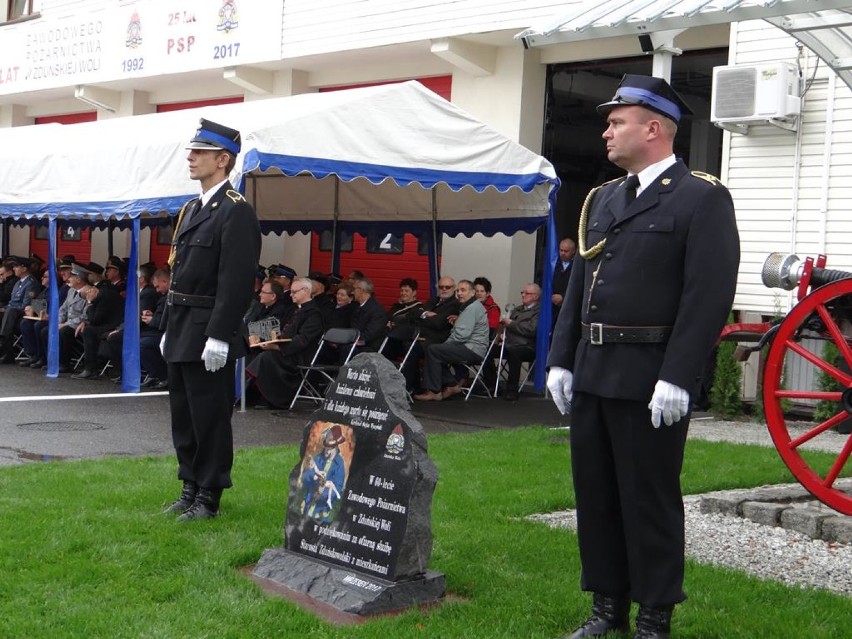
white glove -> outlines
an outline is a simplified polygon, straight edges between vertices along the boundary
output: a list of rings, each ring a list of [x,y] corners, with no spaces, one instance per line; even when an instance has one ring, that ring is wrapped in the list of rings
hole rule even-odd
[[[165,351],[166,335],[164,332],[159,343],[159,348],[162,356],[165,357]]]
[[[206,370],[210,372],[215,372],[224,366],[227,360],[229,345],[227,342],[210,337],[208,337],[202,355]]]
[[[562,415],[567,415],[571,409],[572,392],[573,374],[566,369],[554,366],[549,370],[546,384],[558,409]]]
[[[648,407],[651,411],[651,421],[655,429],[661,426],[661,416],[667,427],[679,421],[687,414],[689,407],[689,393],[682,388],[660,379],[656,384],[653,395]]]

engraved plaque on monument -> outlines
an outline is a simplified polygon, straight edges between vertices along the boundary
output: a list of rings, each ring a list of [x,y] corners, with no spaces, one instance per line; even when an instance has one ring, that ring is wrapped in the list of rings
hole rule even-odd
[[[361,615],[435,601],[444,596],[444,576],[427,568],[432,545],[431,520],[431,501],[438,474],[428,455],[424,430],[408,410],[403,377],[381,354],[361,354],[344,367],[327,392],[323,405],[313,413],[303,436],[300,460],[290,474],[284,548],[266,550],[252,573],[329,604],[342,611]]]

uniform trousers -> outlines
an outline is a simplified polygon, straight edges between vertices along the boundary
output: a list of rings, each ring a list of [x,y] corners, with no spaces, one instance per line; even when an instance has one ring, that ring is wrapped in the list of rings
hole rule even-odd
[[[229,360],[223,367],[214,372],[206,371],[203,361],[168,363],[168,371],[172,437],[178,462],[178,479],[194,482],[203,488],[214,489],[230,488],[232,484],[230,473],[233,462],[233,441],[231,419],[235,398],[235,361]]]
[[[645,606],[658,607],[674,605],[684,600],[683,586],[685,537],[683,504],[680,486],[680,475],[689,420],[689,415],[672,425],[653,428],[647,402],[606,398],[576,391],[573,396],[570,443],[578,522],[578,534],[582,568],[581,585],[584,590],[611,596],[628,598]]]
[[[33,359],[44,359],[46,362],[46,355],[43,351],[41,341],[39,337],[41,328],[47,325],[47,320],[26,320],[21,322],[21,329],[22,341],[25,352]]]

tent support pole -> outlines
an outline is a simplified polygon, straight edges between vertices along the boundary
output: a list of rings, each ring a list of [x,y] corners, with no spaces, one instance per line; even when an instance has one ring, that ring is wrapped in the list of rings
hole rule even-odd
[[[11,220],[8,218],[4,218],[2,228],[2,244],[0,247],[0,253],[4,258],[9,256],[10,228]]]
[[[48,265],[51,274],[49,288],[48,315],[47,377],[57,378],[59,374],[59,323],[58,319],[59,309],[58,289],[57,278],[52,275],[58,272],[56,266],[57,242],[57,223],[55,218],[50,218],[48,222],[48,232],[49,248]]]
[[[139,392],[141,379],[140,346],[140,327],[138,321],[126,321],[124,325],[122,349],[122,365],[121,376],[123,392]],[[141,226],[140,217],[133,218],[131,230],[130,261],[127,276],[125,306],[125,318],[140,318],[139,299],[138,264],[139,238]],[[113,225],[111,221],[110,237]]]
[[[431,230],[428,253],[429,261],[430,295],[433,298],[437,296],[437,284],[440,276],[438,265],[437,201],[437,184],[431,188]]]
[[[331,273],[339,273],[340,265],[341,239],[338,230],[339,206],[339,194],[340,182],[339,178],[335,174],[334,179],[333,225],[332,228],[332,248]]]

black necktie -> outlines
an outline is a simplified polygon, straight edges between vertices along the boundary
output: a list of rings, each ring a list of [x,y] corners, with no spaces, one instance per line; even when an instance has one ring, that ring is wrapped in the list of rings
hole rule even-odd
[[[186,226],[191,220],[194,215],[200,210],[201,206],[201,199],[197,198],[188,208],[184,216],[183,225]]]
[[[639,185],[639,180],[637,175],[633,174],[627,177],[623,184],[625,190],[626,200],[629,205],[636,197],[636,192]]]

